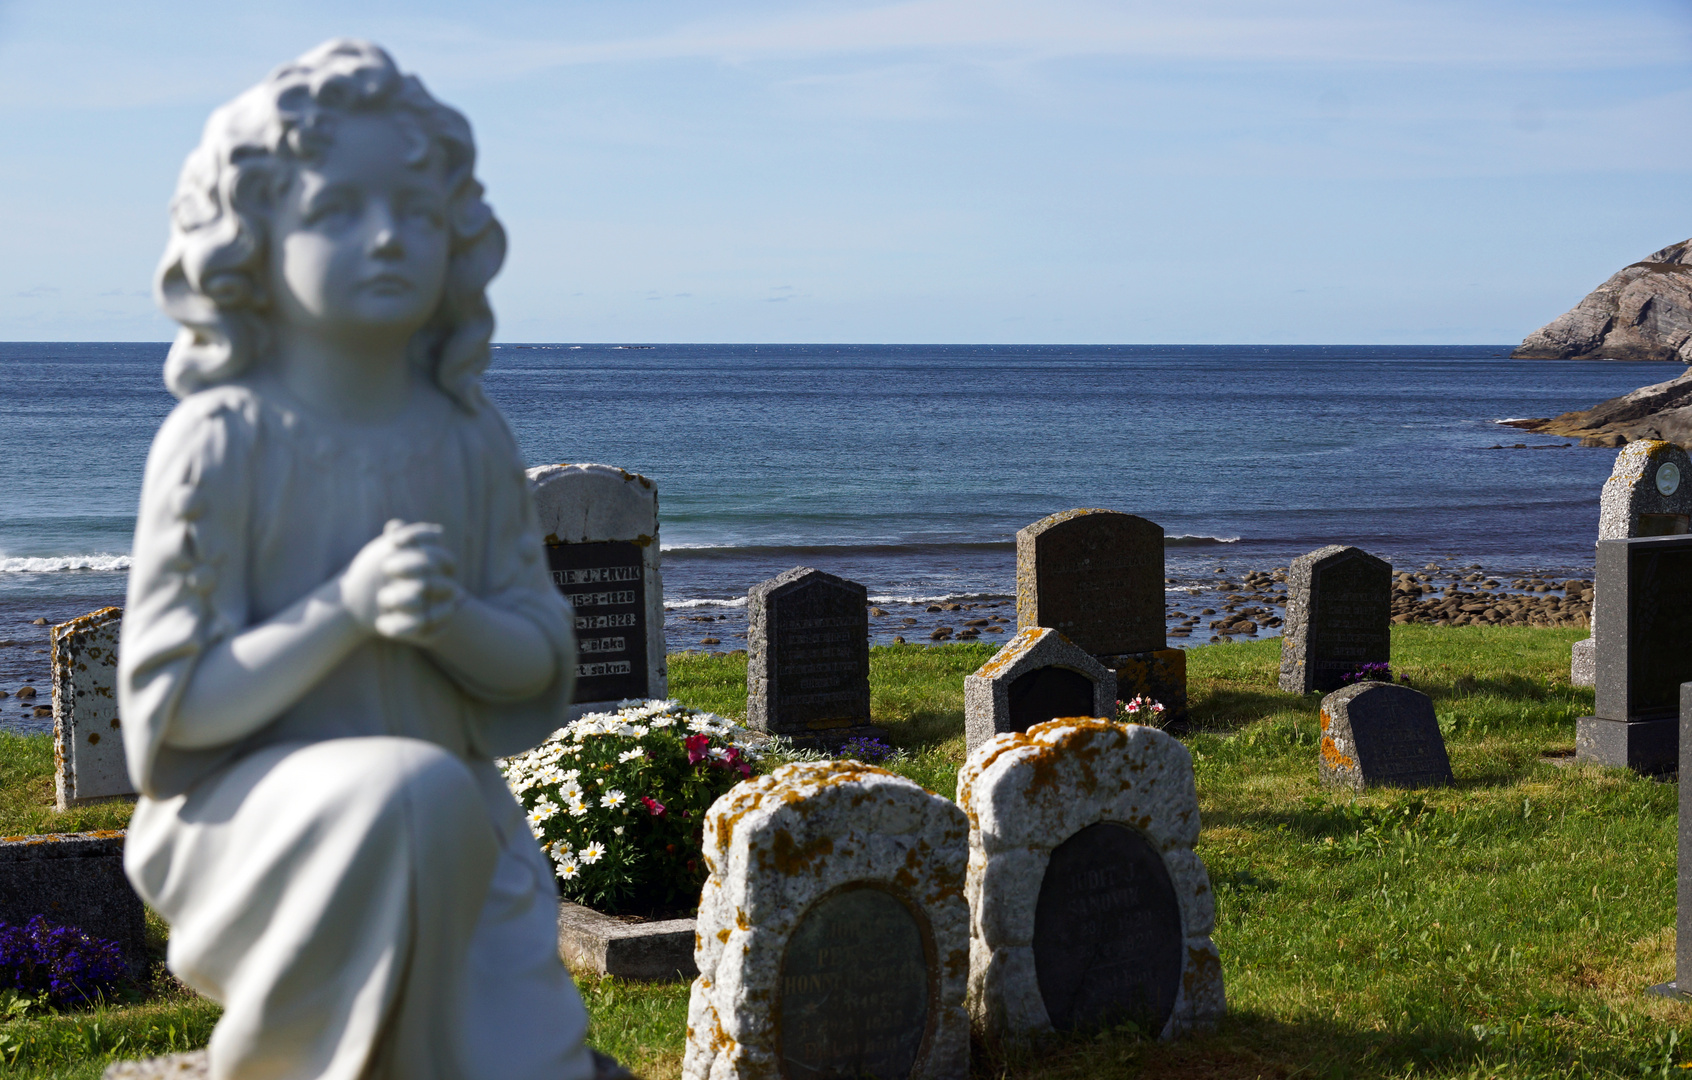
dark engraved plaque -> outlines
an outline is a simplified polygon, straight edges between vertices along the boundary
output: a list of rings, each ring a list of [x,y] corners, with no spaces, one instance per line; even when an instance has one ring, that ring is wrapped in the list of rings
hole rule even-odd
[[[1414,787],[1450,784],[1454,779],[1431,699],[1412,688],[1395,685],[1371,686],[1347,702],[1346,713],[1364,785]]]
[[[1164,616],[1164,536],[1162,527],[1143,518],[1112,510],[1068,511],[1040,520],[1017,533],[1017,600],[1019,628],[1048,627],[1060,631],[1078,647],[1093,656],[1158,650],[1167,646]]]
[[[907,905],[892,894],[874,887],[854,887],[831,894],[810,907],[789,939],[781,963],[777,1019],[784,1080],[902,1080],[910,1076],[927,1035],[935,986],[931,940],[925,928]]]
[[[1184,937],[1177,896],[1161,857],[1140,832],[1115,823],[1099,823],[1080,830],[1053,851],[1037,900],[1033,946],[1037,981],[1054,1029],[1064,1031],[1131,1020],[1153,1038],[1161,1033],[1173,1011],[1183,971]]]
[[[1307,621],[1306,658],[1313,689],[1326,693],[1341,687],[1343,677],[1366,663],[1386,663],[1390,657],[1391,593],[1391,566],[1360,551],[1314,570],[1310,587]]]
[[[1628,553],[1629,605],[1627,669],[1629,707],[1627,719],[1652,719],[1678,716],[1681,683],[1692,680],[1692,545],[1659,543],[1630,546]]]
[[[574,702],[594,702],[648,697],[646,598],[642,549],[628,540],[546,545],[549,569],[556,585],[573,607],[578,649]]]
[[[1032,725],[1063,717],[1091,717],[1094,710],[1094,683],[1084,675],[1071,669],[1053,666],[1027,671],[1013,680],[1007,691],[1012,730],[1026,732]]]

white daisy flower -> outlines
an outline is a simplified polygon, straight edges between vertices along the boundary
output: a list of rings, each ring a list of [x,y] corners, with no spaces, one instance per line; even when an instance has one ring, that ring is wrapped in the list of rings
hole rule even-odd
[[[624,834],[624,826],[619,825],[613,828],[614,834],[620,836]]]
[[[580,854],[580,858],[583,863],[592,864],[596,862],[605,855],[605,847],[597,842],[593,842],[584,847]]]
[[[600,802],[602,806],[609,809],[613,809],[619,806],[626,801],[626,795],[618,789],[610,789],[601,796]]]
[[[624,752],[618,756],[619,763],[624,763],[645,757],[645,751],[637,747]]]
[[[580,817],[584,816],[588,813],[588,809],[582,801],[579,800],[572,803],[568,811],[571,817]]]
[[[566,860],[560,864],[559,871],[559,876],[567,880],[576,876],[579,874],[579,868],[577,863],[573,860]]]

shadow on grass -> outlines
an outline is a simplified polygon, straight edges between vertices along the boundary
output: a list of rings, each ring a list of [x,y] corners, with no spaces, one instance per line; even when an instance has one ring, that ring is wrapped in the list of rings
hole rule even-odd
[[[1190,727],[1194,730],[1217,732],[1234,731],[1279,713],[1295,713],[1310,717],[1315,715],[1319,699],[1275,691],[1240,690],[1229,688],[1205,688],[1189,703]]]
[[[1468,1026],[1451,1020],[1410,1020],[1395,1030],[1375,1030],[1337,1021],[1314,1019],[1283,1021],[1258,1011],[1231,1012],[1214,1028],[1163,1043],[1140,1035],[1129,1025],[1097,1032],[1056,1035],[1021,1044],[976,1036],[973,1046],[971,1075],[979,1080],[1080,1080],[1085,1077],[1179,1076],[1193,1080],[1256,1080],[1262,1078],[1378,1076],[1413,1071],[1460,1068],[1486,1058],[1486,1047]]]

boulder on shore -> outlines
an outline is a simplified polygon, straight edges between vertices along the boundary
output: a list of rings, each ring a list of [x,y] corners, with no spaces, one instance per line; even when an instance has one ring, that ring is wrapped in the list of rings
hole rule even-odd
[[[1556,417],[1506,421],[1510,425],[1537,433],[1580,439],[1583,446],[1619,447],[1629,442],[1645,439],[1662,439],[1692,451],[1692,372],[1664,382],[1649,385],[1583,410],[1566,413]]]
[[[1692,364],[1692,238],[1662,249],[1618,271],[1571,310],[1533,333],[1511,354],[1514,358],[1653,360],[1677,360]]]

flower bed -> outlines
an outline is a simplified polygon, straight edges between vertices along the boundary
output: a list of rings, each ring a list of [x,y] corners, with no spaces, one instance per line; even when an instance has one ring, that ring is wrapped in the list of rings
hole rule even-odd
[[[525,808],[531,829],[552,858],[563,897],[611,915],[693,911],[706,874],[701,854],[703,813],[716,798],[751,773],[757,752],[743,743],[746,732],[722,717],[681,707],[676,701],[624,701],[616,713],[589,713],[559,730],[537,748],[500,762],[506,781]]]

